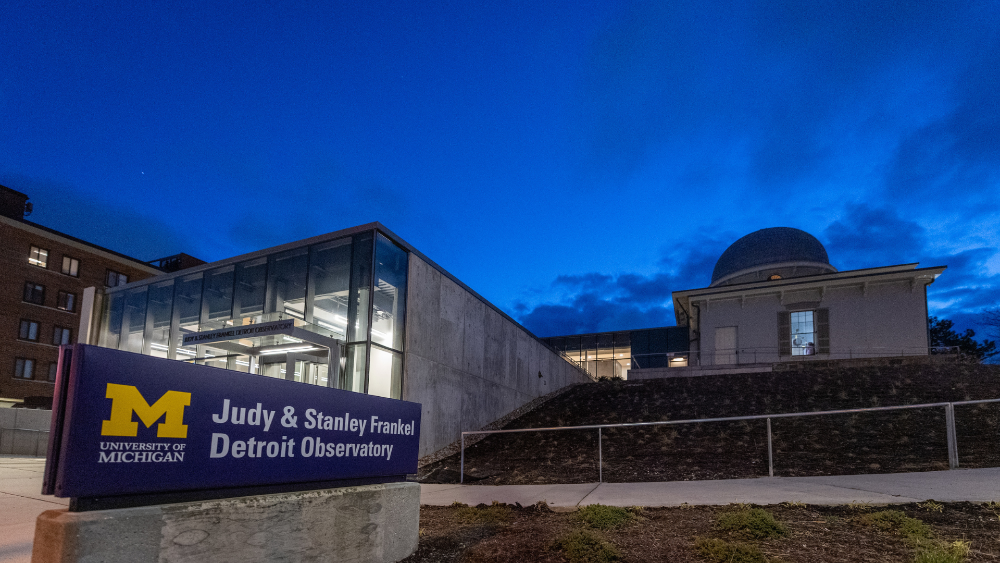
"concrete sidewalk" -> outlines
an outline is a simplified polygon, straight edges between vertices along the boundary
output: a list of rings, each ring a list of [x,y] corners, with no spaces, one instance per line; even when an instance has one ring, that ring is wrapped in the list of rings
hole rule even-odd
[[[0,456],[0,563],[30,563],[31,551],[34,534],[35,522],[38,515],[46,510],[64,508],[68,506],[68,499],[61,499],[40,494],[45,458],[6,456]]]
[[[927,500],[983,502],[1000,499],[1000,468],[915,473],[821,477],[769,478],[711,481],[504,486],[455,485],[421,485],[421,503],[427,505],[448,505],[457,501],[472,505],[496,501],[526,505],[545,500],[554,508],[569,510],[577,506],[592,504],[627,506],[723,505],[736,502],[766,504],[794,501],[815,504],[847,504],[853,502],[876,504],[903,503]],[[44,510],[68,507],[68,500],[40,494],[45,459],[7,456],[0,456],[0,563],[29,563],[36,517]]]
[[[569,508],[591,504],[622,506],[676,506],[685,503],[693,505],[722,505],[739,502],[765,505],[786,502],[833,505],[855,502],[878,504],[917,502],[926,500],[987,502],[1000,499],[1000,468],[912,473],[839,476],[741,479],[712,481],[656,482],[642,483],[598,483],[563,485],[486,486],[422,484],[421,504],[443,506],[457,501],[472,505],[496,501],[526,505],[545,500],[554,508]]]

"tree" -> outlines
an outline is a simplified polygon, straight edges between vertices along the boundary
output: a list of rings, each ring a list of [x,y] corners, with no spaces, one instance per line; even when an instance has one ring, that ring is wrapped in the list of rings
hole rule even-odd
[[[1000,339],[1000,307],[996,307],[983,310],[982,324],[990,328],[990,336],[997,339]]]
[[[952,329],[954,323],[952,321],[931,316],[929,322],[930,346],[958,346],[962,354],[971,357],[980,362],[990,358],[1000,353],[996,348],[996,342],[984,339],[981,344],[974,339],[975,333],[972,329],[968,329],[961,335]]]

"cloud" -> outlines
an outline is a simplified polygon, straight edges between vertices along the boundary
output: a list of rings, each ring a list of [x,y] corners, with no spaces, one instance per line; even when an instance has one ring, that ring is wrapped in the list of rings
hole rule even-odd
[[[711,210],[723,213],[753,205],[786,214],[804,198],[830,206],[860,197],[937,213],[966,214],[974,209],[984,213],[1000,204],[1000,72],[1000,37],[995,32],[1000,5],[993,3],[934,1],[909,4],[884,0],[835,2],[755,2],[708,9],[703,2],[631,2],[594,42],[585,74],[581,121],[589,148],[580,164],[582,177],[597,178],[595,190],[607,185],[626,186],[639,174],[656,180],[659,186],[641,188],[673,194],[691,188],[728,195]]]
[[[671,298],[672,291],[704,286],[709,282],[713,265],[727,244],[720,238],[704,236],[692,238],[690,247],[662,249],[657,271],[649,274],[626,272],[615,275],[596,272],[560,275],[551,284],[552,293],[558,296],[554,302],[541,303],[532,307],[522,301],[515,304],[513,308],[517,319],[532,332],[541,336],[552,336],[667,326],[676,325]]]
[[[894,210],[882,207],[873,207],[862,204],[847,204],[841,217],[827,226],[823,233],[826,248],[831,261],[838,269],[854,269],[913,262],[925,253],[925,229],[914,221],[901,218]]]
[[[942,253],[938,250],[939,241],[915,220],[903,218],[899,212],[893,209],[862,204],[849,204],[844,207],[841,218],[828,225],[822,235],[832,263],[840,269],[853,269],[912,262],[920,262],[921,267],[946,265],[948,269],[927,289],[930,314],[951,319],[960,329],[973,328],[978,333],[982,331],[981,318],[983,309],[1000,305],[1000,275],[991,274],[988,265],[1000,252],[996,247],[979,246]],[[959,242],[957,237],[948,244]]]
[[[521,301],[514,306],[515,316],[531,331],[542,336],[565,335],[675,325],[671,292],[707,286],[716,261],[726,247],[745,233],[692,238],[687,248],[663,249],[656,272],[649,274],[630,272],[614,274],[600,272],[560,275],[551,283],[552,294],[558,296],[532,307]],[[929,287],[928,298],[931,314],[953,319],[960,329],[971,328],[981,333],[981,312],[984,308],[1000,306],[1000,275],[991,274],[987,265],[1000,251],[992,247],[976,247],[943,253],[937,251],[932,235],[917,221],[905,218],[894,209],[857,203],[845,204],[838,214],[840,218],[832,222],[819,234],[833,264],[841,270],[846,270],[918,262],[922,267],[947,265],[948,269]]]
[[[971,55],[965,69],[951,85],[952,105],[941,115],[901,138],[888,168],[885,179],[886,192],[891,197],[930,198],[938,208],[954,209],[956,202],[961,204],[964,212],[974,211],[968,204],[970,195],[981,203],[997,204],[1000,200],[997,190],[1000,185],[1000,117],[1000,75],[995,71],[1000,65],[1000,39],[994,35],[993,40],[981,46],[981,52]]]

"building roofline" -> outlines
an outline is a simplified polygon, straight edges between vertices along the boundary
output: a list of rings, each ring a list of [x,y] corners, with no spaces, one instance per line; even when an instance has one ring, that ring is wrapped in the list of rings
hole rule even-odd
[[[497,306],[479,294],[431,259],[418,250],[380,222],[371,222],[363,224],[251,252],[169,273],[161,273],[156,276],[106,290],[108,294],[127,290],[131,288],[199,273],[219,267],[250,260],[275,253],[320,243],[374,230],[381,232],[402,248],[415,255],[449,279],[471,294],[506,319],[522,329],[529,335],[540,342],[540,338],[511,317]]]
[[[162,271],[152,266],[146,262],[124,254],[56,230],[43,225],[22,219],[18,219],[4,216],[0,216],[0,221],[21,228],[32,228],[40,230],[49,235],[54,235],[65,239],[71,242],[89,247],[95,251],[112,255],[114,258],[127,260],[134,263],[135,267],[146,270],[147,272],[161,275]]]
[[[942,273],[948,266],[934,266],[915,269],[916,263],[904,265],[846,271],[833,274],[820,274],[779,280],[751,282],[743,284],[695,289],[672,292],[672,297],[675,302],[683,297],[691,297],[783,288],[788,288],[800,285],[829,281],[835,281],[854,280],[896,274],[924,272],[939,270],[938,274]]]
[[[778,280],[761,280],[721,286],[711,286],[673,291],[671,295],[682,294],[690,294],[694,292],[717,293],[732,291],[754,289],[765,287],[774,287],[787,286],[830,279],[842,279],[886,274],[893,273],[941,268],[945,268],[948,266],[939,266],[923,268],[917,268],[918,263],[903,264],[860,269],[785,278]]]
[[[595,336],[605,334],[611,334],[623,332],[629,332],[675,328],[687,328],[676,325],[671,325],[669,326],[665,326],[642,328],[637,328],[587,333],[567,334],[563,335],[539,337],[543,339],[560,338],[574,337]]]
[[[823,268],[829,270],[820,274],[808,274],[811,275],[822,275],[838,273],[838,269],[827,263],[812,261],[796,260],[794,261],[789,261],[760,265],[735,271],[712,282],[708,287],[725,287],[725,282],[751,273],[782,268],[795,267],[802,267]],[[755,282],[742,282],[745,283],[757,283]],[[806,276],[794,276],[797,278]],[[728,284],[731,285],[741,285],[739,284]]]

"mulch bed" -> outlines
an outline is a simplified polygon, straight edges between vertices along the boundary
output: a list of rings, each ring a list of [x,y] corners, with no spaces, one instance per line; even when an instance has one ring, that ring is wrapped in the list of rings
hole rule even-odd
[[[936,540],[951,542],[957,540],[970,541],[971,550],[966,560],[972,562],[1000,561],[1000,523],[996,507],[967,503],[945,503],[929,508],[924,504],[910,504],[887,507],[790,505],[773,505],[765,508],[789,528],[789,536],[782,538],[747,542],[759,547],[770,561],[816,563],[913,561],[915,552],[902,538],[861,524],[857,518],[862,514],[889,509],[899,510],[930,525]],[[468,508],[422,506],[420,520],[420,539],[418,552],[403,561],[408,563],[429,562],[567,562],[563,552],[553,547],[556,539],[572,530],[586,528],[569,513],[554,513],[543,507],[510,507],[509,516],[501,521],[484,522],[468,517]],[[640,519],[615,530],[594,532],[617,548],[624,562],[705,562],[693,546],[696,538],[732,539],[732,533],[719,531],[714,524],[722,511],[731,507],[681,507],[644,509]]]
[[[1000,398],[1000,366],[952,363],[848,368],[824,368],[799,371],[626,382],[612,381],[581,385],[508,424],[505,428],[526,428],[725,417]],[[948,469],[948,462],[944,408],[775,419],[771,420],[775,476],[837,475],[923,471]],[[603,430],[603,477],[605,482],[633,482],[745,478],[768,475],[766,423],[762,420]],[[511,484],[581,483],[598,481],[596,430],[494,435],[466,449],[466,482],[494,485]],[[960,466],[967,468],[1000,466],[1000,403],[955,407]],[[421,468],[418,479],[424,482],[457,482],[460,456],[455,455]]]

